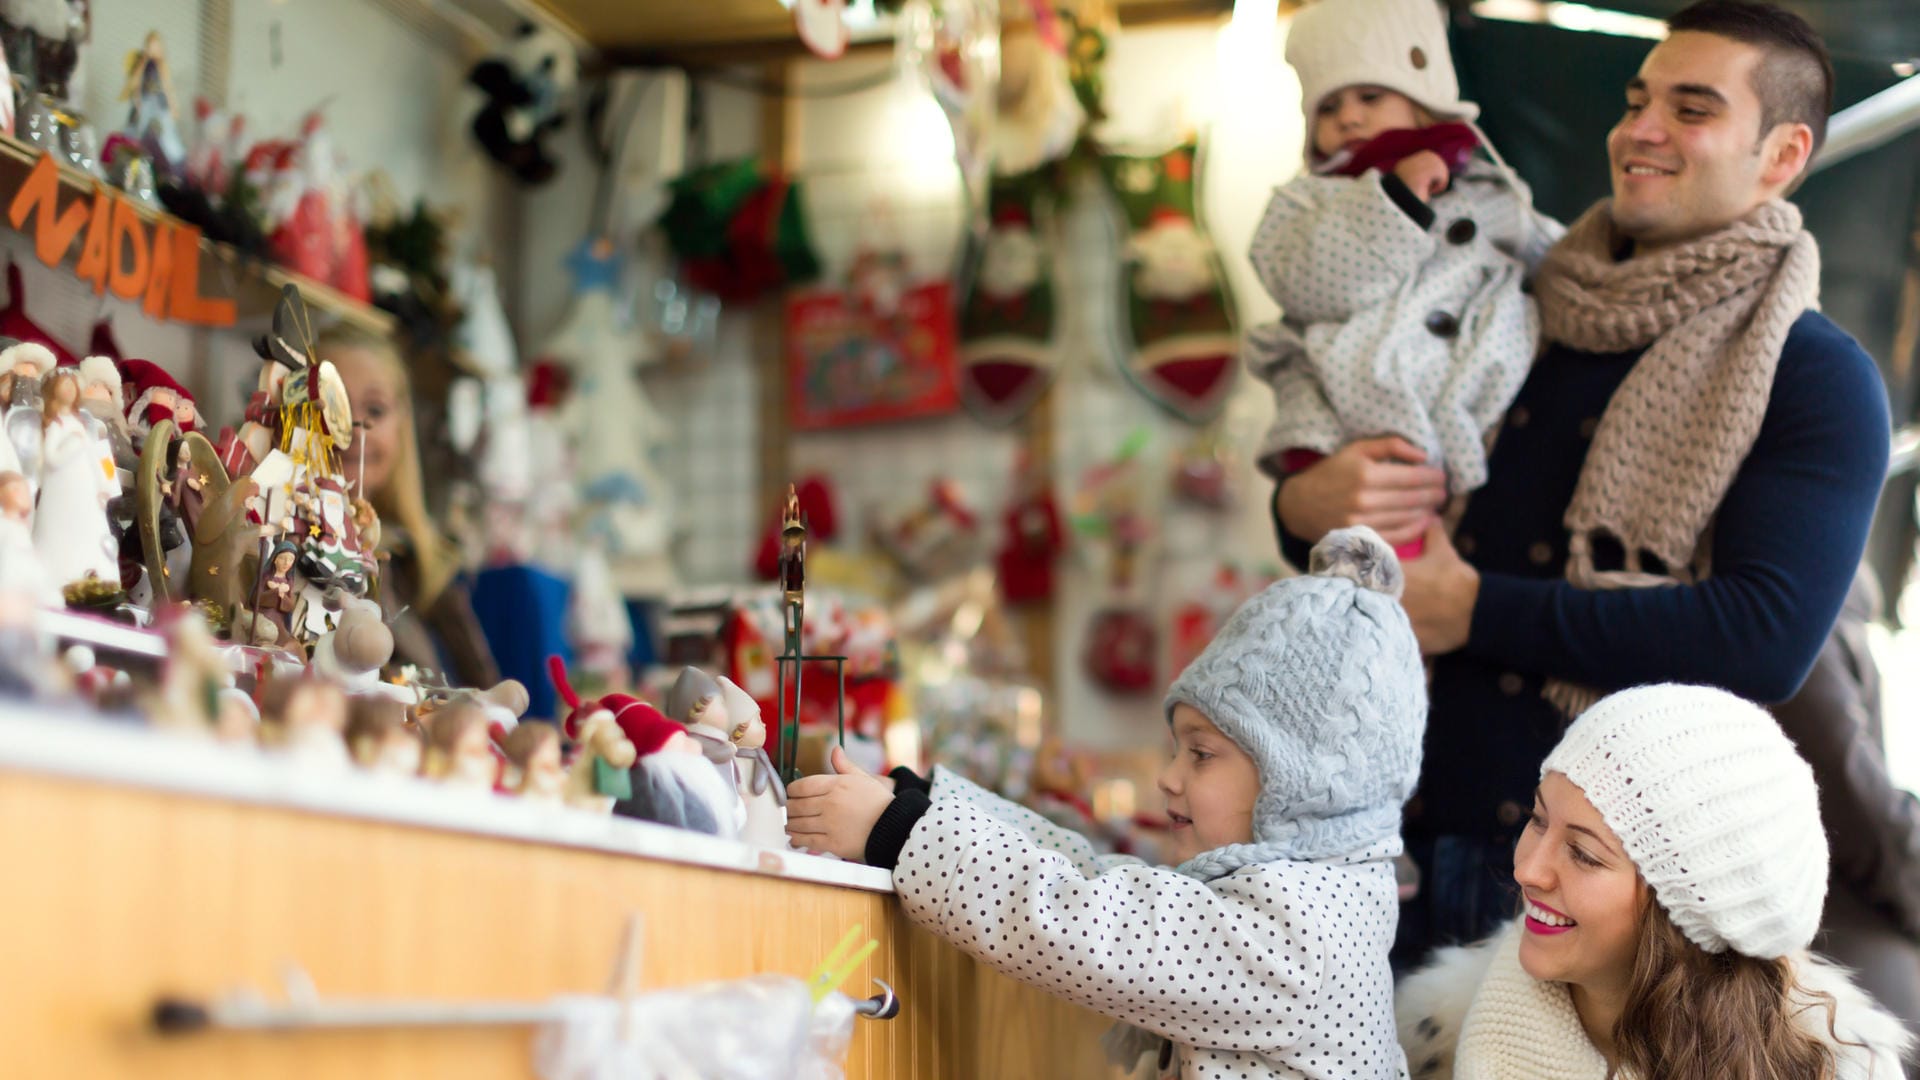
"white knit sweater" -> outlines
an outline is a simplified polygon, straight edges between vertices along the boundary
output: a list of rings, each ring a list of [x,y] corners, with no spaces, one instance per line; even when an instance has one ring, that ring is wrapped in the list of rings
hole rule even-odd
[[[1303,1080],[1389,1080],[1406,1077],[1405,1062],[1393,1034],[1391,976],[1386,959],[1397,924],[1397,899],[1392,864],[1399,838],[1344,857],[1310,862],[1279,861],[1252,865],[1208,883],[1126,857],[1098,856],[1086,840],[941,768],[935,772],[932,805],[913,830],[894,872],[895,889],[908,916],[1006,974],[1174,1042],[1181,1079],[1280,1078]]]
[[[1523,930],[1518,922],[1476,945],[1442,950],[1432,964],[1402,981],[1397,991],[1396,1014],[1400,1037],[1414,1080],[1606,1080],[1607,1062],[1586,1037],[1565,984],[1536,981],[1519,965],[1518,952]],[[1825,1008],[1810,1008],[1798,1013],[1797,1022],[1833,1049],[1838,1065],[1838,1080],[1902,1080],[1900,1060],[1913,1040],[1901,1024],[1852,983],[1848,971],[1808,952],[1795,957],[1797,980],[1809,991],[1831,995],[1837,1003],[1830,1032]]]

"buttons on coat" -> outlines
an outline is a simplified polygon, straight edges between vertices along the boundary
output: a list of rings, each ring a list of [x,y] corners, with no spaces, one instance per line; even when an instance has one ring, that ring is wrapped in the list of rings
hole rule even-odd
[[[1519,824],[1525,814],[1525,810],[1516,802],[1509,800],[1499,804],[1496,811],[1497,819],[1501,825],[1510,827]]]
[[[1470,243],[1477,234],[1477,227],[1471,218],[1460,218],[1450,224],[1445,233],[1445,237],[1448,242],[1455,245],[1464,245]]]
[[[1525,688],[1524,679],[1517,673],[1508,672],[1499,677],[1497,684],[1502,693],[1510,697],[1518,697]]]
[[[1458,335],[1459,329],[1458,319],[1452,314],[1444,311],[1434,311],[1427,316],[1425,322],[1425,328],[1435,336],[1445,339],[1450,339]]]
[[[1525,428],[1530,420],[1530,412],[1525,406],[1515,405],[1509,411],[1507,418],[1507,425],[1516,428]]]
[[[1528,546],[1528,558],[1534,564],[1540,566],[1546,566],[1552,561],[1554,552],[1552,545],[1544,541],[1540,541]]]

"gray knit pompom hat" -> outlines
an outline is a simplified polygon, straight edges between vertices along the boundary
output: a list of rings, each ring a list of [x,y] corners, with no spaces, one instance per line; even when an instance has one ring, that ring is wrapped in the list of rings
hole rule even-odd
[[[1398,599],[1404,583],[1401,568],[1390,547],[1370,528],[1355,527],[1331,532],[1311,551],[1310,573],[1277,582],[1243,604],[1198,658],[1175,680],[1164,701],[1169,723],[1175,704],[1195,708],[1250,755],[1259,770],[1261,789],[1254,812],[1254,843],[1265,857],[1311,860],[1348,854],[1398,835],[1403,805],[1417,784],[1428,701],[1418,642]]]

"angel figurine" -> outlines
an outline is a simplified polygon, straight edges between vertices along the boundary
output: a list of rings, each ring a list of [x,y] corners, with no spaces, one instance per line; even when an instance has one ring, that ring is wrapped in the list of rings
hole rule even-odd
[[[118,552],[106,510],[107,502],[118,493],[118,479],[102,469],[97,441],[79,416],[80,382],[71,369],[58,369],[47,376],[41,389],[43,402],[40,465],[40,494],[34,521],[34,544],[43,565],[55,581],[64,585],[92,576],[104,581],[119,582]]]
[[[728,736],[735,747],[736,790],[745,810],[745,820],[740,832],[740,838],[756,845],[783,851],[790,846],[785,832],[787,795],[785,786],[765,749],[767,733],[760,706],[749,694],[724,675],[717,678],[727,717],[733,726]]]
[[[154,161],[157,173],[164,177],[175,176],[185,163],[186,152],[172,104],[174,96],[163,42],[158,32],[149,32],[140,49],[129,54],[126,63],[126,80],[119,99],[130,102],[127,132]]]

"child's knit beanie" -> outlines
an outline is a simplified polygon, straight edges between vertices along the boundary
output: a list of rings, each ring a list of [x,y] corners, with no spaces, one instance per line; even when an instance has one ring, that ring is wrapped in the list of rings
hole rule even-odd
[[[1203,652],[1176,678],[1164,702],[1169,721],[1176,704],[1192,706],[1249,754],[1259,771],[1261,788],[1254,811],[1253,861],[1317,859],[1349,854],[1398,835],[1403,805],[1417,781],[1428,702],[1418,643],[1398,599],[1405,579],[1391,548],[1368,527],[1355,527],[1331,532],[1311,552],[1310,573],[1277,582],[1242,604]]]
[[[1458,83],[1447,40],[1444,18],[1436,0],[1318,0],[1305,6],[1291,19],[1284,58],[1295,69],[1302,87],[1302,106],[1310,132],[1318,105],[1326,96],[1348,86],[1373,85],[1400,92],[1440,120],[1472,121],[1479,115],[1478,105],[1460,100]]]
[[[1723,690],[1665,683],[1631,689],[1604,698],[1577,718],[1542,765],[1542,776],[1556,771],[1578,786],[1613,831],[1675,925],[1707,952],[1735,951],[1755,958],[1772,959],[1806,948],[1818,928],[1825,896],[1829,857],[1813,774],[1768,712]]]

